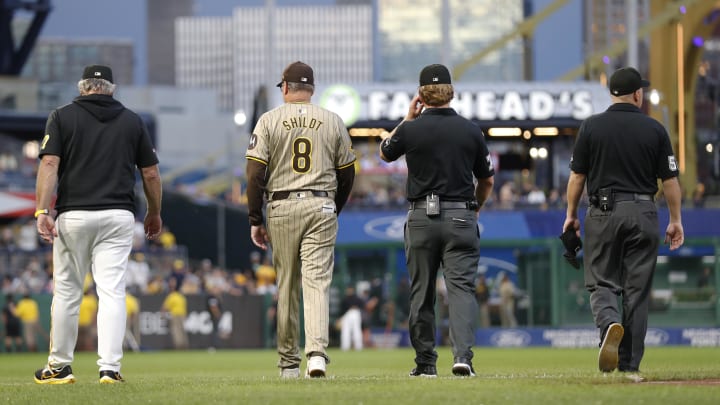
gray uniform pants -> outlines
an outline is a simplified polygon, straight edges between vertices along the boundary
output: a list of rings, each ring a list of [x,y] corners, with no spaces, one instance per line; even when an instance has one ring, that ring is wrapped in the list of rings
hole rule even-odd
[[[409,210],[405,231],[405,245],[407,265],[410,278],[410,314],[409,318],[410,340],[416,352],[415,362],[419,365],[435,365],[437,358],[435,349],[436,335],[435,309],[436,297],[436,279],[441,265],[443,270],[448,294],[450,338],[454,357],[463,357],[470,361],[473,356],[472,348],[475,339],[473,326],[477,315],[474,280],[479,258],[479,236],[476,212],[465,209],[442,210],[440,216],[429,218],[423,208]]]
[[[659,243],[657,210],[653,201],[616,202],[613,210],[604,212],[598,208],[590,207],[587,213],[585,223],[585,252],[584,259],[586,288],[590,293],[590,303],[596,326],[600,329],[601,341],[608,326],[612,323],[621,323],[626,331],[619,347],[619,371],[638,371],[644,352],[644,341],[647,330],[647,323],[652,280],[656,265]],[[618,304],[618,296],[622,296],[622,314]]]

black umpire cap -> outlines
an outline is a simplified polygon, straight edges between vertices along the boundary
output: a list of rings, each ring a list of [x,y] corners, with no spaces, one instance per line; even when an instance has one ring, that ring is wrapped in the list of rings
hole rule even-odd
[[[427,66],[423,68],[420,74],[419,81],[420,86],[440,84],[451,84],[451,78],[449,70],[444,65],[440,64],[433,64]]]
[[[632,93],[641,88],[650,87],[650,82],[642,78],[639,72],[635,69],[631,67],[625,67],[615,71],[610,78],[609,83],[609,89],[612,95],[616,96],[620,96]]]

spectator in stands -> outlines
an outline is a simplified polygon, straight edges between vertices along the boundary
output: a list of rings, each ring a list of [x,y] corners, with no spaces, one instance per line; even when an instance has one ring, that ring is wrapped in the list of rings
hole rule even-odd
[[[145,293],[150,295],[163,294],[167,291],[167,285],[161,273],[155,273],[152,277],[147,286]]]
[[[228,276],[226,271],[216,266],[211,273],[205,278],[204,282],[206,290],[212,288],[220,290],[222,292],[228,292],[230,289],[230,283],[228,280]]]
[[[170,331],[174,349],[186,349],[189,347],[188,338],[184,325],[187,315],[187,301],[185,296],[179,291],[179,287],[175,278],[168,278],[169,293],[165,299],[162,306],[162,310],[168,314]]]
[[[550,189],[547,199],[547,207],[550,209],[554,209],[565,208],[565,202],[560,192],[557,188]]]
[[[177,246],[176,238],[174,234],[170,230],[168,226],[163,226],[162,231],[158,239],[162,248],[167,251],[176,250]]]
[[[256,287],[255,287],[253,271],[249,269],[247,269],[242,272],[236,272],[233,276],[232,283],[232,287],[230,293],[234,295],[251,295],[256,294]]]
[[[146,260],[146,257],[144,253],[137,252],[132,255],[128,262],[126,277],[126,287],[134,291],[145,293],[147,289],[149,282],[151,270],[149,264]]]
[[[20,276],[21,281],[31,294],[37,294],[42,292],[46,284],[47,276],[42,270],[38,257],[31,257]]]
[[[532,205],[543,206],[546,202],[546,196],[544,192],[536,185],[532,185],[530,190],[527,195],[527,202]]]
[[[169,277],[175,279],[175,284],[178,288],[179,291],[182,287],[187,270],[187,267],[185,261],[181,259],[175,259],[173,262],[172,270]],[[170,280],[167,281],[170,283]]]
[[[191,268],[186,272],[182,282],[181,291],[184,295],[194,295],[202,293],[202,281],[197,275],[198,270],[194,270]]]
[[[15,172],[18,170],[19,166],[17,158],[13,153],[9,151],[3,150],[0,154],[0,172]]]
[[[256,289],[256,293],[261,295],[266,294],[273,294],[277,292],[276,279],[277,274],[274,268],[271,264],[271,255],[267,254],[262,262],[255,270]]]
[[[22,250],[28,252],[32,252],[37,250],[39,246],[39,241],[38,234],[35,221],[31,216],[25,222],[19,229],[17,236],[17,247]]]
[[[6,226],[1,228],[0,235],[0,249],[6,249],[10,251],[17,249],[16,238],[12,226]]]
[[[6,295],[9,294],[14,294],[20,292],[22,288],[22,284],[19,278],[14,277],[10,274],[5,274],[3,277],[2,289],[1,293]]]
[[[514,183],[510,181],[507,181],[500,187],[499,192],[499,204],[498,208],[507,210],[509,209],[513,209],[516,201],[517,201],[517,197]]]

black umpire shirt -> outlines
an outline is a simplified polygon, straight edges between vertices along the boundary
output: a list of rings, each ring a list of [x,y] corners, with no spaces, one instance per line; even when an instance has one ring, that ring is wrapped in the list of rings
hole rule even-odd
[[[665,180],[669,178],[678,176],[678,168],[667,132],[661,124],[645,114],[637,107],[628,103],[617,103],[610,106],[606,111],[590,117],[583,122],[579,130],[570,166],[573,172],[587,175],[587,195],[595,195],[600,188],[610,188],[615,192],[633,193],[654,195],[658,190],[657,179]]]
[[[92,94],[78,97],[70,103],[51,112],[46,125],[46,131],[41,146],[40,158],[45,154],[60,156],[58,191],[55,207],[59,213],[71,210],[125,209],[135,213],[134,189],[136,169],[156,165],[158,160],[145,125],[140,117],[109,95]]]
[[[475,199],[475,188],[472,176],[482,179],[492,176],[494,172],[482,130],[476,125],[459,115],[451,108],[430,108],[423,111],[416,119],[402,123],[392,137],[386,139],[381,146],[383,155],[392,162],[405,154],[408,168],[407,191],[407,200],[412,201],[419,200],[433,192],[446,201],[471,201]]]

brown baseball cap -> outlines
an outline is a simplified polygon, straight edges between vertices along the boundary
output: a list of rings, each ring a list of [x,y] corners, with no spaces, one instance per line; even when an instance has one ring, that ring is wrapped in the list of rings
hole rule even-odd
[[[301,83],[305,84],[314,85],[314,77],[312,68],[308,65],[300,61],[296,61],[287,66],[283,72],[281,80],[276,86],[281,88],[282,82],[290,82]]]
[[[91,79],[102,79],[106,80],[111,83],[113,83],[113,77],[111,68],[107,66],[99,65],[90,65],[85,67],[82,76],[82,80]]]

